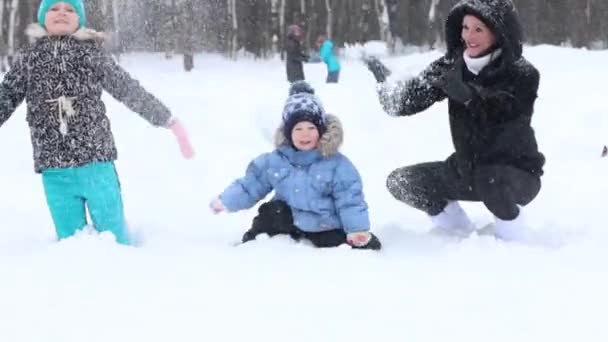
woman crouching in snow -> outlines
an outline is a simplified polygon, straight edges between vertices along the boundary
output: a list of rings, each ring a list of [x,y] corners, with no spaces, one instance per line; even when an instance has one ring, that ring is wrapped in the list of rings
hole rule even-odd
[[[367,206],[364,197],[360,175],[349,159],[338,151],[343,139],[342,125],[337,117],[326,113],[321,103],[314,94],[314,90],[304,80],[291,85],[289,96],[284,107],[282,124],[276,135],[276,149],[254,159],[249,165],[244,177],[235,181],[217,198],[211,202],[211,209],[216,213],[224,211],[234,212],[250,208],[274,189],[275,195],[271,201],[260,206],[251,228],[243,237],[243,243],[251,240],[261,233],[266,233],[272,236],[278,234],[290,234],[294,239],[304,238],[309,240],[317,247],[333,247],[346,243],[357,249],[380,249],[381,245],[376,236],[369,232],[370,226]]]
[[[545,159],[539,151],[531,123],[540,78],[538,70],[522,56],[522,33],[516,9],[510,0],[462,0],[453,7],[446,22],[446,54],[430,64],[419,76],[400,83],[395,87],[385,83],[386,69],[378,60],[368,59],[368,66],[381,84],[379,88],[380,101],[386,112],[393,116],[407,116],[422,112],[437,102],[448,99],[449,120],[455,152],[444,161],[429,162],[400,168],[391,173],[387,180],[388,189],[395,198],[429,214],[438,232],[468,237],[475,227],[457,201],[481,201],[495,216],[493,235],[504,240],[529,240],[530,230],[522,215],[522,207],[530,203],[539,194]]]

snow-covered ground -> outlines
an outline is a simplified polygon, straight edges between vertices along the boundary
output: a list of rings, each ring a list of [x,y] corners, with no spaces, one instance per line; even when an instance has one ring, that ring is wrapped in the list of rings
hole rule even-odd
[[[525,49],[525,55],[541,70],[541,85],[533,123],[540,146],[547,158],[542,192],[526,211],[540,239],[535,245],[508,244],[477,235],[461,242],[444,242],[425,233],[431,227],[425,215],[394,200],[385,188],[385,178],[393,169],[413,163],[444,159],[452,150],[445,103],[441,103],[414,117],[392,118],[383,113],[376,99],[372,75],[355,59],[344,62],[340,85],[324,85],[325,72],[323,64],[307,64],[304,71],[330,112],[340,115],[347,135],[343,150],[360,169],[375,231],[385,245],[380,253],[341,248],[320,250],[282,238],[266,239],[235,247],[256,211],[214,216],[207,209],[208,201],[244,171],[250,159],[272,148],[269,138],[278,124],[287,87],[281,61],[230,61],[207,55],[197,57],[194,73],[182,72],[180,59],[165,61],[161,55],[130,55],[121,63],[186,123],[198,152],[195,161],[183,160],[169,131],[153,128],[125,107],[107,96],[108,109],[119,150],[119,169],[129,223],[138,241],[138,247],[117,246],[109,236],[86,233],[61,242],[54,242],[54,230],[45,203],[40,176],[34,174],[24,105],[0,130],[1,164],[0,195],[0,341],[376,341],[607,341],[608,290],[608,159],[599,158],[602,146],[608,143],[608,114],[605,81],[608,77],[607,53],[542,46]],[[398,77],[415,73],[440,54],[432,52],[385,60]],[[480,227],[491,221],[491,215],[476,203],[464,204]]]

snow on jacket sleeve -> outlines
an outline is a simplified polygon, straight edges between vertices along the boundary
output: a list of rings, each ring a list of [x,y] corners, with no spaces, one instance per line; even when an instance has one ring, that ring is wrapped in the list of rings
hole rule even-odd
[[[4,79],[0,84],[0,126],[4,124],[9,119],[16,109],[24,100],[26,92],[26,77],[25,63],[22,58],[19,58],[5,75]]]
[[[343,227],[346,233],[349,233],[370,230],[370,225],[368,207],[364,197],[362,180],[357,170],[350,160],[343,155],[335,172],[333,197],[335,201],[334,204]]]
[[[171,114],[168,108],[155,97],[144,89],[137,80],[134,79],[107,54],[102,53],[100,66],[102,73],[102,80],[104,89],[119,101],[125,104],[128,108],[137,113],[153,125],[156,126],[166,126],[171,118]]]
[[[266,177],[266,171],[268,167],[271,154],[265,154],[256,158],[248,165],[245,176],[236,180],[229,186],[228,186],[220,196],[220,199],[229,212],[234,212],[245,209],[249,209],[266,196],[272,190],[272,186]]]
[[[442,91],[431,85],[431,81],[441,75],[447,65],[445,58],[442,57],[432,63],[423,71],[417,76],[406,81],[401,81],[394,85],[385,83],[381,83],[377,89],[380,102],[385,112],[392,116],[403,116],[415,114],[425,110],[435,103],[444,100],[445,96]]]

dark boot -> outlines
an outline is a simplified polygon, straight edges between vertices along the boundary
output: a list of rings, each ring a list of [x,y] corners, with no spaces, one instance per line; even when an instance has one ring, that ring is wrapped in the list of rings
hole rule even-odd
[[[320,232],[305,232],[304,237],[312,242],[315,247],[322,248],[336,247],[346,242],[346,236],[345,232],[341,229],[332,230]]]

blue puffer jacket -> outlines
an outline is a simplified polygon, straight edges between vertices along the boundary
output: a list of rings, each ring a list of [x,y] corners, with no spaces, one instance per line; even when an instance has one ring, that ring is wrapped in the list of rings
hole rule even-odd
[[[347,157],[338,152],[343,139],[343,132],[341,122],[334,115],[327,115],[328,130],[321,138],[319,148],[311,151],[297,151],[287,143],[281,128],[277,132],[277,149],[270,153],[263,154],[252,161],[247,168],[246,175],[232,183],[219,197],[228,211],[232,212],[250,208],[272,191],[276,191],[273,199],[285,201],[292,209],[295,225],[306,232],[317,232],[335,229],[344,229],[345,233],[368,231],[370,227],[368,207],[363,195],[361,178],[357,170]]]
[[[324,63],[327,64],[328,72],[335,72],[340,70],[340,64],[338,60],[333,51],[334,47],[332,40],[325,40],[322,45],[320,49],[320,56]]]

